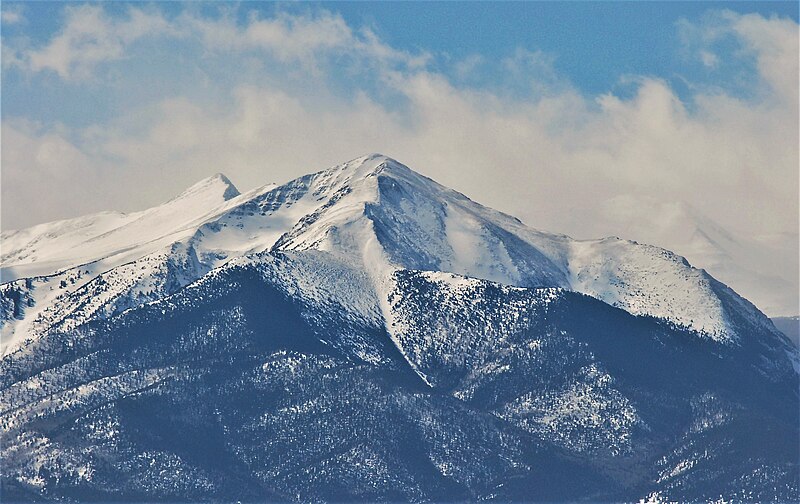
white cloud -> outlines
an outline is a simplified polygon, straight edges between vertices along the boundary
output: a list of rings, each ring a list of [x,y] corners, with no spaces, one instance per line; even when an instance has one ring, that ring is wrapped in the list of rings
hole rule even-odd
[[[17,57],[19,62],[34,72],[46,70],[55,71],[62,79],[84,79],[90,76],[96,65],[125,57],[126,46],[143,37],[167,33],[172,31],[170,25],[159,12],[135,8],[130,9],[126,18],[121,19],[109,17],[104,8],[98,5],[86,4],[66,7],[64,29],[42,48],[22,50]]]
[[[485,58],[479,54],[472,54],[453,63],[453,67],[455,72],[455,75],[462,79],[464,79],[470,76],[482,65],[486,63]]]
[[[523,99],[487,90],[454,85],[444,75],[418,67],[427,56],[412,56],[388,46],[369,31],[351,29],[340,16],[324,11],[294,16],[282,12],[267,20],[252,15],[245,23],[235,24],[231,15],[212,20],[187,12],[168,22],[157,12],[132,8],[124,18],[111,18],[98,6],[67,7],[66,27],[44,47],[29,54],[31,65],[71,76],[101,61],[123,57],[125,44],[149,35],[166,34],[197,39],[209,50],[234,53],[250,48],[273,52],[277,60],[299,61],[315,67],[331,51],[348,52],[371,61],[402,61],[402,67],[382,71],[381,82],[404,100],[403,108],[390,107],[365,94],[343,99],[322,89],[315,96],[273,83],[257,87],[237,86],[233,110],[225,110],[179,98],[166,100],[148,116],[156,118],[144,135],[123,118],[113,124],[98,126],[101,133],[81,145],[90,151],[122,157],[130,168],[159,166],[158,159],[169,160],[189,183],[189,172],[201,176],[205,169],[225,170],[226,160],[238,160],[246,184],[257,184],[261,174],[245,167],[302,158],[305,165],[288,161],[286,175],[373,150],[388,150],[472,194],[530,218],[532,223],[558,229],[560,206],[546,201],[548,193],[567,186],[589,205],[606,192],[638,191],[671,197],[686,194],[701,201],[698,206],[732,225],[761,225],[774,230],[792,229],[796,216],[786,217],[786,204],[796,204],[797,156],[797,50],[797,25],[788,20],[720,13],[713,22],[692,27],[709,32],[705,39],[734,36],[755,56],[760,76],[772,91],[751,102],[716,91],[695,93],[691,113],[667,83],[651,78],[639,78],[636,93],[630,99],[607,94],[593,100],[582,97],[552,69],[552,56],[519,49],[502,63],[506,70],[550,90],[534,99]],[[580,235],[597,234],[595,223],[566,230]],[[464,64],[480,65],[481,59],[472,58]],[[181,164],[198,167],[184,172]]]
[[[344,55],[364,61],[386,65],[398,64],[408,68],[418,68],[424,66],[431,56],[426,53],[412,54],[392,48],[384,43],[368,28],[353,30],[340,15],[323,10],[312,13],[293,15],[280,11],[272,18],[263,18],[253,12],[245,23],[237,23],[233,14],[224,15],[217,19],[206,18],[185,12],[176,22],[185,32],[194,33],[208,50],[218,52],[250,50],[264,51],[283,63],[299,62],[308,70],[319,71],[318,66],[328,58]]]
[[[798,62],[799,58],[798,37],[798,25],[790,19],[768,18],[754,14],[740,15],[726,10],[721,15],[723,19],[729,23],[729,29],[733,31],[748,51],[752,52],[756,59],[760,76],[778,93],[777,100],[788,101],[797,109],[798,103]]]
[[[245,23],[237,23],[234,12],[223,10],[219,18],[209,18],[187,11],[170,21],[158,10],[133,7],[129,8],[125,17],[110,16],[102,6],[91,4],[65,7],[64,28],[44,46],[36,48],[25,48],[13,53],[15,63],[33,72],[53,71],[66,80],[85,79],[91,76],[98,65],[125,58],[132,44],[146,37],[165,36],[175,39],[187,38],[196,43],[202,44],[207,51],[219,53],[234,53],[248,50],[265,52],[283,63],[299,62],[308,70],[319,71],[318,65],[332,55],[345,55],[381,65],[401,65],[408,68],[420,68],[431,58],[427,53],[412,54],[397,50],[385,44],[367,27],[357,31],[350,28],[341,16],[325,10],[312,14],[291,15],[281,11],[271,18],[262,18],[253,13]]]
[[[775,17],[767,18],[758,14],[740,14],[728,10],[708,12],[700,22],[695,23],[684,20],[678,23],[679,32],[687,50],[695,55],[707,67],[716,68],[725,62],[714,47],[724,41],[734,40],[740,47],[738,54],[729,54],[728,59],[742,60],[746,57],[751,57],[755,60],[763,89],[762,98],[771,97],[797,103],[798,75],[798,25],[792,19]]]
[[[699,55],[700,59],[704,66],[712,69],[716,68],[719,64],[719,57],[715,54],[707,50],[700,50]]]
[[[3,24],[9,25],[23,23],[25,20],[21,4],[9,7],[10,6],[2,6],[0,13],[0,19]]]

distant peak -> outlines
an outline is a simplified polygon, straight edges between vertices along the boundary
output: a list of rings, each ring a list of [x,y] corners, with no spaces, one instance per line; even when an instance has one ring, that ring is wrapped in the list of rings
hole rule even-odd
[[[218,172],[213,175],[212,176],[207,178],[206,180],[218,181],[233,187],[233,183],[222,173]]]
[[[240,195],[240,193],[231,181],[222,173],[215,173],[215,174],[201,180],[191,186],[171,201],[189,198],[206,197],[214,199],[221,198],[224,202]]]

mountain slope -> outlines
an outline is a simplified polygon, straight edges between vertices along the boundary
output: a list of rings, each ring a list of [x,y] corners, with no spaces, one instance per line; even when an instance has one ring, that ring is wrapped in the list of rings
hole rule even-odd
[[[20,231],[3,232],[2,276],[4,282],[18,278],[48,275],[64,269],[103,259],[117,265],[142,256],[176,240],[179,235],[213,210],[239,195],[238,191],[224,175],[217,174],[194,185],[175,198],[160,206],[147,210],[130,214],[103,213],[75,219],[44,224]]]
[[[787,336],[796,346],[800,346],[800,317],[794,316],[796,317],[781,317],[773,318],[772,320],[777,329]]]
[[[692,264],[700,265],[718,279],[729,285],[753,302],[769,316],[796,314],[799,303],[797,233],[781,235],[743,236],[733,233],[683,201],[662,202],[651,197],[627,195],[610,199],[599,208],[577,210],[573,218],[592,219],[609,232],[642,242],[665,247],[687,258]]]
[[[655,494],[669,500],[704,500],[719,495],[765,500],[791,500],[798,495],[797,462],[791,449],[797,439],[798,378],[781,347],[725,347],[651,318],[638,318],[584,295],[558,289],[519,288],[447,273],[398,270],[386,280],[391,293],[383,308],[370,278],[360,268],[328,252],[267,252],[229,263],[167,298],[63,332],[53,331],[0,361],[0,421],[4,434],[2,486],[14,499],[29,495],[107,500],[427,500],[632,500]],[[740,483],[757,469],[763,481]]]

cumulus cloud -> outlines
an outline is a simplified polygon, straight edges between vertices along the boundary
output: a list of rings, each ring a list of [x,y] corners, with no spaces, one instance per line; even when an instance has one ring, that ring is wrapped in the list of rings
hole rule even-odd
[[[167,35],[193,41],[207,53],[236,55],[254,50],[270,58],[275,74],[298,66],[321,83],[317,91],[266,77],[262,82],[233,82],[230,96],[213,104],[175,95],[104,124],[67,133],[3,122],[3,223],[18,226],[109,207],[130,210],[158,203],[200,178],[222,170],[242,189],[285,180],[373,151],[383,152],[483,203],[516,215],[535,227],[586,237],[614,235],[659,242],[646,225],[631,226],[631,212],[618,212],[619,204],[641,208],[636,217],[645,223],[663,220],[674,202],[682,202],[730,233],[795,248],[776,264],[776,270],[796,271],[796,259],[798,216],[798,72],[797,25],[791,20],[718,12],[694,24],[684,21],[680,27],[689,48],[709,67],[724,66],[729,58],[752,58],[761,92],[746,98],[713,87],[695,87],[687,103],[667,82],[653,77],[628,77],[633,94],[584,96],[553,70],[552,56],[520,48],[501,63],[505,72],[532,91],[526,95],[464,85],[431,68],[431,54],[412,54],[392,48],[371,31],[350,27],[340,16],[324,11],[295,15],[280,13],[269,19],[253,15],[241,23],[231,15],[213,19],[186,12],[168,21],[157,12],[131,9],[125,18],[110,18],[97,7],[69,7],[66,28],[45,45],[23,56],[32,69],[53,69],[66,80],[102,62],[126,57],[125,45],[148,36]],[[356,91],[343,96],[325,87],[324,65],[346,65]],[[458,78],[488,63],[478,55],[455,63]],[[738,52],[723,52],[714,42],[726,37],[738,42]],[[657,244],[682,251],[679,235],[672,233]],[[25,203],[42,194],[55,195],[32,212]],[[58,171],[82,174],[74,179],[59,178]],[[379,84],[382,92],[374,93],[363,83]]]
[[[752,53],[756,59],[760,76],[776,92],[775,101],[788,102],[796,111],[798,104],[798,25],[789,19],[768,19],[756,14],[740,15],[725,10],[721,15],[722,19],[741,41],[744,49]]]
[[[685,19],[679,22],[678,28],[686,50],[706,66],[715,69],[723,63],[731,64],[753,59],[756,63],[760,80],[753,83],[760,86],[762,99],[773,99],[797,103],[798,47],[798,25],[792,19],[773,17],[767,18],[758,14],[740,14],[727,10],[709,12],[697,23]],[[738,48],[738,54],[729,61],[722,61],[717,51],[720,46],[733,42]]]

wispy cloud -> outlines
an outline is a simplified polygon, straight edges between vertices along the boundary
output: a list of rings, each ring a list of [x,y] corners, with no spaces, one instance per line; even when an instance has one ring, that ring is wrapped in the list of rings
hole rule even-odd
[[[319,66],[333,57],[345,56],[384,65],[399,65],[409,68],[423,67],[430,58],[427,53],[411,54],[395,49],[385,44],[368,28],[354,30],[338,15],[325,10],[297,15],[279,12],[272,18],[263,18],[253,12],[245,22],[238,22],[233,11],[221,10],[219,17],[206,17],[187,11],[170,20],[162,12],[154,8],[129,7],[126,16],[119,17],[111,16],[100,4],[66,6],[64,25],[61,31],[42,47],[26,47],[12,53],[14,64],[30,72],[53,71],[65,80],[86,80],[99,65],[126,58],[131,45],[144,38],[165,37],[172,39],[188,39],[202,46],[206,51],[228,54],[249,51],[261,51],[284,63],[300,63],[306,70],[319,72]],[[14,17],[13,10],[2,14]]]
[[[170,25],[158,11],[135,8],[129,9],[127,18],[111,18],[102,7],[97,5],[75,5],[65,7],[66,18],[63,29],[43,47],[21,49],[14,54],[14,63],[32,72],[47,71],[55,71],[62,79],[84,79],[90,76],[95,67],[99,64],[124,58],[128,45],[143,37],[174,33],[174,29]]]
[[[773,17],[767,18],[758,14],[740,14],[727,10],[709,12],[699,21],[682,20],[677,25],[686,50],[708,68],[715,69],[724,65],[739,66],[750,59],[756,62],[760,79],[752,83],[760,86],[762,98],[770,96],[776,99],[797,101],[798,47],[798,24],[789,19]],[[735,50],[724,50],[726,44],[735,46]]]
[[[710,51],[706,50],[701,50],[699,53],[699,57],[704,66],[712,69],[717,67],[719,63],[719,59],[717,55]]]

